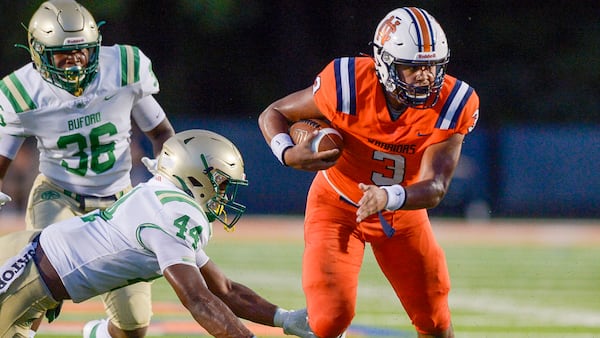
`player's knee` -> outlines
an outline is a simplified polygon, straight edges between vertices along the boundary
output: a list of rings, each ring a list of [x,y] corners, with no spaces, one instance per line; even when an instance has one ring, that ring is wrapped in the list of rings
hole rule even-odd
[[[354,309],[351,307],[347,307],[341,309],[325,311],[320,311],[314,315],[309,312],[309,325],[315,334],[317,336],[322,338],[337,337],[345,331],[349,327],[354,316]]]
[[[152,307],[149,286],[135,284],[134,287],[130,286],[128,290],[120,289],[105,295],[104,301],[107,308],[107,314],[112,324],[123,331],[135,331],[139,329],[143,329],[149,326],[152,314]]]
[[[414,316],[412,321],[417,331],[421,334],[436,336],[440,336],[447,332],[451,326],[451,322],[449,313],[440,315],[434,316],[428,313],[419,313]]]
[[[145,299],[138,299],[134,296],[129,299],[128,306],[124,307],[122,305],[110,319],[119,328],[125,331],[132,331],[149,326],[152,314],[151,305],[146,303]]]

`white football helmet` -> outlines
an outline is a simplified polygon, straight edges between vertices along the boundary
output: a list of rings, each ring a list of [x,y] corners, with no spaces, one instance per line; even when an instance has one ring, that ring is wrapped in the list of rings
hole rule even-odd
[[[216,133],[206,130],[197,129],[184,131],[176,134],[167,140],[163,145],[157,164],[157,173],[167,178],[197,201],[205,212],[211,222],[217,219],[225,225],[227,229],[231,229],[239,219],[246,209],[244,205],[235,202],[238,187],[248,185],[245,175],[242,155],[234,144],[226,138]]]
[[[385,16],[376,29],[373,41],[374,53],[377,74],[387,93],[404,105],[415,108],[429,108],[436,103],[442,86],[450,53],[445,33],[435,18],[423,9],[412,7],[404,7],[392,11]],[[407,83],[396,67],[397,65],[410,66],[435,66],[435,81],[428,86],[415,86]]]
[[[28,26],[28,44],[32,60],[36,68],[45,80],[77,96],[81,95],[86,86],[92,81],[97,73],[98,67],[101,38],[99,27],[90,12],[78,3],[72,0],[51,0],[43,3],[33,15]],[[56,66],[53,59],[54,53],[63,53],[87,48],[90,52],[87,67],[75,66],[64,69]]]

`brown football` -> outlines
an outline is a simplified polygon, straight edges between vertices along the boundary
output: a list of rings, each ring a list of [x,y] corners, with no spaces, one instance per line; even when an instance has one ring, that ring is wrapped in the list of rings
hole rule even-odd
[[[334,149],[343,149],[343,139],[341,134],[335,129],[331,125],[328,121],[320,119],[307,119],[303,120],[300,120],[292,124],[289,129],[289,134],[296,145],[306,139],[308,135],[312,134],[315,130],[319,130],[319,135],[314,138],[311,147],[313,152],[319,152]]]

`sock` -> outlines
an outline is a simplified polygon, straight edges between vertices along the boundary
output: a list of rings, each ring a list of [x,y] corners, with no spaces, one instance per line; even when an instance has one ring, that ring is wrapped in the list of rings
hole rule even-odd
[[[108,331],[108,320],[104,319],[97,325],[96,325],[92,331],[91,337],[94,338],[111,338],[111,337]]]

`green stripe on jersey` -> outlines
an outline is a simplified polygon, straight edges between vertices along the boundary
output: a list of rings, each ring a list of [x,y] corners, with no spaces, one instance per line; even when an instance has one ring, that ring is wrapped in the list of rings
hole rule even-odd
[[[140,63],[140,55],[139,48],[133,46],[125,45],[120,45],[121,63],[121,86],[126,86],[134,83],[139,81]]]
[[[16,77],[15,72],[3,78],[0,82],[0,89],[8,99],[16,113],[19,113],[31,110],[37,108],[35,104],[25,89],[23,85],[20,80]]]
[[[204,211],[200,207],[196,201],[187,195],[187,194],[171,190],[164,190],[160,191],[156,191],[155,193],[159,200],[163,205],[173,201],[186,203],[192,206],[204,214]]]

